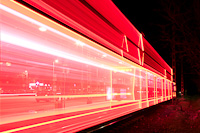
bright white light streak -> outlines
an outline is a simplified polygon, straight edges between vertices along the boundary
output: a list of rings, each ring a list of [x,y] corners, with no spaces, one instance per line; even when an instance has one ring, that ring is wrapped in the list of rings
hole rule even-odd
[[[48,54],[67,59],[79,62],[86,64],[92,65],[93,66],[100,67],[105,69],[114,70],[114,69],[108,66],[103,65],[103,66],[95,62],[79,57],[68,53],[45,46],[41,45],[37,43],[32,42],[31,40],[27,40],[23,38],[18,37],[15,35],[8,34],[3,31],[1,33],[1,38],[2,42],[4,42],[8,43],[22,47],[33,50]]]
[[[114,68],[96,63],[97,62],[92,62],[83,58],[69,54],[66,53],[62,51],[56,50],[53,48],[48,47],[32,42],[30,41],[32,40],[26,40],[15,35],[8,34],[4,33],[1,31],[1,40],[5,42],[9,43],[26,48],[41,52],[56,56],[75,61],[87,64],[105,69],[116,71],[119,71]],[[54,29],[37,21],[22,14],[1,4],[0,5],[0,9],[1,9],[18,17],[25,20],[37,25],[40,27],[43,27],[50,31],[51,31],[57,34],[75,42],[75,44],[78,40],[65,34]],[[82,42],[82,45],[86,46],[89,48],[99,52],[105,54],[105,53],[86,44]],[[123,72],[120,73],[125,73],[129,75],[133,75],[134,74]],[[13,39],[10,39],[11,38]]]
[[[78,41],[80,42],[80,41],[74,38],[67,35],[52,28],[33,19],[26,16],[16,11],[5,6],[1,4],[0,5],[0,9],[1,9],[18,17],[25,20],[30,22],[36,25],[38,25],[38,27],[42,27],[47,29],[48,30],[57,34],[73,41],[74,41],[75,45]],[[87,46],[88,48],[92,49],[101,53],[103,53],[103,52],[92,47],[82,42],[81,43],[81,45]]]
[[[0,5],[0,9],[1,9],[18,17],[25,20],[30,22],[34,24],[40,26],[38,27],[42,27],[48,29],[48,30],[58,34],[71,40],[75,42],[76,42],[76,39],[75,39],[71,37],[56,30],[52,28],[41,23],[37,21],[22,14],[16,11],[5,6],[1,4]]]
[[[116,71],[130,75],[134,75],[132,73],[122,72],[117,70],[117,69],[104,65],[101,64],[93,61],[88,60],[84,58],[67,53],[56,49],[41,45],[37,43],[30,41],[32,40],[27,40],[18,36],[5,33],[4,31],[1,31],[1,41],[4,42],[8,43],[25,48],[33,50],[44,53],[55,56],[67,59],[78,62],[94,66],[105,69],[109,70]]]
[[[86,47],[87,47],[98,52],[103,54],[104,56],[105,54],[105,53],[91,46],[79,41],[79,40],[76,39],[65,34],[50,27],[35,20],[20,13],[1,4],[0,5],[0,9],[1,9],[18,17],[25,20],[30,22],[36,25],[38,25],[38,27],[42,27],[45,28],[45,29],[55,33],[68,39],[74,41],[75,45],[78,41],[80,45]],[[118,59],[114,58],[116,59],[114,60],[120,60]]]

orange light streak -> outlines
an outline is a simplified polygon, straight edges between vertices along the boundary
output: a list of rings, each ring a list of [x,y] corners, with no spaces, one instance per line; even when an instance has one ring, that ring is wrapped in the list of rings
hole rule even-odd
[[[142,92],[141,94],[142,86],[142,82],[141,71],[139,71],[140,79],[140,95],[139,108],[142,108],[142,103],[141,105],[142,97]]]
[[[147,70],[146,72],[146,97],[147,103],[147,107],[149,107],[148,94],[148,81]]]
[[[138,47],[138,53],[139,63],[141,66],[141,60],[140,53],[140,49]]]
[[[156,81],[154,76],[154,104],[156,104]]]
[[[133,90],[132,91],[133,99],[135,102],[135,92],[134,94],[135,86],[135,78],[136,68],[134,68],[133,77]]]
[[[157,89],[157,77],[155,77],[155,86],[156,92],[155,90],[156,94],[156,104],[158,104],[158,100]]]
[[[170,87],[169,86],[170,82],[168,82],[168,96],[171,97],[170,92]],[[168,98],[168,100],[169,100],[169,99]]]
[[[117,109],[118,109],[131,106],[139,104],[140,103],[135,103],[127,105],[126,105],[113,108],[106,109],[92,112],[87,113],[73,116],[59,119],[49,121],[36,124],[31,125],[18,128],[5,131],[4,133],[10,133],[19,131],[27,129],[36,127],[45,125],[54,123],[63,121],[76,118],[84,116],[98,113],[112,110]]]

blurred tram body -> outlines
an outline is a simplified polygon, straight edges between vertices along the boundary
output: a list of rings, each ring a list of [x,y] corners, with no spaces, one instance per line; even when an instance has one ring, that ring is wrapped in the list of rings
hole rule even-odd
[[[1,0],[1,11],[0,77],[1,117],[1,124],[0,131],[4,132],[36,132],[40,131],[57,132],[76,132],[128,114],[147,107],[172,99],[174,88],[172,68],[165,62],[142,35],[129,21],[111,1],[103,0],[99,1],[87,0],[41,0]]]

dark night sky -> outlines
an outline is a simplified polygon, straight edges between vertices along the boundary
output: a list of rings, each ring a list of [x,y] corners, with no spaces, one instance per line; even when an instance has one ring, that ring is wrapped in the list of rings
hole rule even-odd
[[[152,0],[140,0],[136,1],[126,0],[113,0],[114,3],[120,10],[129,20],[139,31],[144,33],[145,37],[148,41],[156,50],[164,59],[171,67],[171,57],[168,56],[170,56],[168,50],[164,52],[163,52],[162,48],[159,47],[157,43],[158,39],[159,29],[156,25],[157,24],[165,23],[165,22],[161,17],[158,10],[159,9],[161,8],[160,3],[156,0],[150,1]]]

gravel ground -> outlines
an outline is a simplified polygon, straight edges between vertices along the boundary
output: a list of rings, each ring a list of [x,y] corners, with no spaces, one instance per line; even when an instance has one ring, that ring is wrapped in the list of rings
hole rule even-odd
[[[133,132],[140,133],[147,133],[145,132],[154,133],[175,133],[173,132],[180,133],[200,133],[200,96],[194,96],[192,97],[178,98],[172,103],[173,102],[169,102],[162,104],[158,105],[153,111],[145,113],[144,114],[139,120],[135,120],[135,118],[129,118],[125,121],[118,123],[104,129],[97,131],[100,132],[106,132],[133,133]]]

